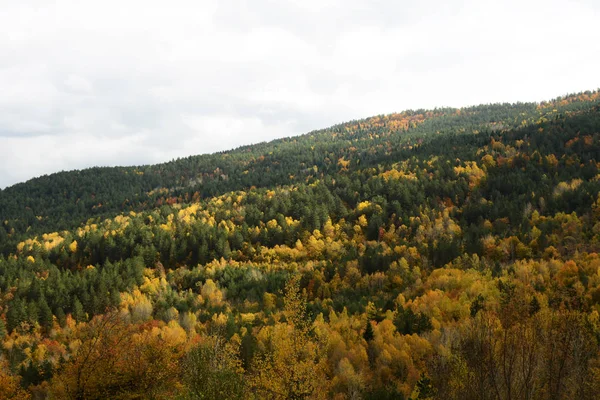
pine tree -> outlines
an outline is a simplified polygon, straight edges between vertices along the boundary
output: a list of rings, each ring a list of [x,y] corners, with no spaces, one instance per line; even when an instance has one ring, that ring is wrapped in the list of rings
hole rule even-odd
[[[113,289],[110,293],[110,306],[115,307],[119,305],[121,301],[121,299],[119,291],[115,289]]]
[[[38,323],[39,317],[39,311],[38,307],[36,303],[32,301],[28,304],[27,309],[27,313],[28,319],[30,323],[34,324]]]
[[[363,334],[363,337],[365,341],[370,342],[374,337],[374,333],[372,325],[370,320],[368,320],[367,323],[365,331]]]
[[[540,304],[536,296],[533,296],[533,297],[529,305],[529,312],[532,316],[538,312],[541,308]]]
[[[7,324],[8,331],[11,332],[15,329],[20,326],[22,322],[26,321],[27,317],[27,311],[25,305],[23,301],[17,298],[10,303],[6,314]]]
[[[83,321],[87,320],[87,317],[82,304],[76,296],[75,296],[72,307],[73,311],[72,314],[74,319],[79,322],[83,322]]]
[[[59,307],[55,309],[55,311],[54,315],[56,316],[58,324],[62,327],[64,327],[66,323],[66,316],[62,307]]]
[[[485,307],[485,300],[484,298],[480,293],[475,300],[471,303],[470,308],[470,313],[471,317],[475,317],[477,313]]]
[[[43,295],[39,301],[37,307],[39,311],[38,314],[38,321],[43,328],[48,331],[52,328],[53,324],[53,315],[51,310],[46,301],[45,297]]]
[[[242,361],[242,365],[245,370],[249,369],[257,347],[256,339],[252,333],[252,326],[247,324],[246,329],[246,333],[242,337],[240,351],[240,356]]]

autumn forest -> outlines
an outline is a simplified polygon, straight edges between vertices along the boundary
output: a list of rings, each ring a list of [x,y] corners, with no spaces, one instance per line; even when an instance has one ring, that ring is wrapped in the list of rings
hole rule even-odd
[[[349,122],[299,136],[161,164],[132,167],[96,168],[47,175],[0,190],[0,399],[454,399],[459,400],[597,399],[600,389],[600,91],[574,94],[539,103],[496,104],[456,109],[413,110]]]

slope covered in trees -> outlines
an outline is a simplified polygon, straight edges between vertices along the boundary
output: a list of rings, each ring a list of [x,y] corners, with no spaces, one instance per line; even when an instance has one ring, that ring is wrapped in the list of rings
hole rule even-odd
[[[420,110],[350,122],[309,134],[207,156],[190,157],[159,165],[130,168],[102,168],[54,174],[0,191],[0,242],[4,255],[0,257],[0,392],[11,398],[297,398],[380,399],[384,398],[529,399],[596,398],[600,383],[600,93],[587,92],[539,104],[491,105],[459,109]]]
[[[79,171],[63,172],[33,179],[0,191],[0,237],[5,255],[11,252],[11,247],[28,235],[73,228],[93,217],[110,217],[120,212],[137,211],[154,208],[166,203],[194,201],[236,190],[246,190],[252,187],[268,187],[306,182],[312,178],[336,174],[341,171],[353,171],[369,166],[392,163],[409,156],[414,145],[435,139],[438,135],[459,135],[475,132],[493,132],[524,126],[558,118],[565,114],[587,109],[598,102],[598,92],[588,92],[575,96],[571,96],[540,104],[529,103],[488,105],[459,109],[418,110],[354,121],[304,135],[237,149],[211,155],[195,156],[156,165],[133,167],[95,168]]]

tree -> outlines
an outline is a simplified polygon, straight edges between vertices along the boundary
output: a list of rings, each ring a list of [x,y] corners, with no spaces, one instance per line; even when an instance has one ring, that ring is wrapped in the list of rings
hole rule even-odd
[[[228,342],[222,337],[214,335],[207,338],[188,352],[183,362],[184,380],[186,391],[185,397],[189,399],[242,399],[244,395],[243,370],[239,356],[239,343]]]
[[[45,297],[42,296],[38,303],[38,320],[41,326],[47,331],[51,329],[53,325],[53,315],[51,310],[46,301]]]
[[[25,307],[24,303],[20,298],[15,299],[9,304],[7,314],[6,312],[7,325],[8,331],[11,332],[21,325],[22,322],[26,321],[27,317],[27,311]]]
[[[431,330],[432,326],[430,318],[421,312],[415,314],[410,307],[405,308],[399,305],[396,316],[394,319],[394,324],[399,332],[403,334],[411,334],[415,333],[419,334]]]
[[[475,300],[471,303],[470,308],[470,313],[471,317],[475,317],[479,311],[484,309],[485,307],[485,301],[484,297],[480,294],[479,293]]]
[[[365,341],[370,342],[372,339],[373,341],[374,333],[373,328],[370,320],[367,320],[366,328],[363,334],[363,337]]]
[[[484,311],[478,313],[455,337],[455,342],[449,345],[453,350],[452,354],[438,355],[427,369],[439,398],[458,399],[540,399],[547,400],[570,399],[595,399],[599,375],[593,367],[592,359],[597,353],[597,341],[592,336],[592,329],[583,314],[567,310],[557,312],[546,309],[531,316],[527,313],[511,313],[510,318]]]
[[[326,374],[324,346],[313,334],[312,325],[306,314],[306,302],[299,289],[299,275],[293,275],[286,284],[284,302],[284,315],[286,319],[286,323],[277,323],[273,327],[265,328],[258,335],[265,337],[266,341],[264,351],[256,356],[253,364],[250,388],[256,395],[262,398],[285,399],[323,399],[327,397],[329,381]]]
[[[7,361],[0,359],[0,400],[28,400],[31,395],[21,388],[20,381],[20,377],[14,375],[10,373],[10,369]]]
[[[104,315],[95,317],[89,323],[76,325],[76,341],[80,342],[79,347],[61,367],[51,381],[50,394],[55,398],[75,400],[92,399],[128,399],[145,398],[150,399],[169,398],[174,395],[177,383],[177,362],[180,352],[179,346],[185,341],[185,332],[182,328],[176,329],[167,326],[162,329],[147,329],[143,326],[137,326],[124,319],[119,311],[111,311]]]
[[[73,301],[73,305],[72,308],[73,312],[72,314],[76,321],[81,322],[87,320],[87,316],[83,308],[83,306],[79,299],[80,298],[75,297]]]

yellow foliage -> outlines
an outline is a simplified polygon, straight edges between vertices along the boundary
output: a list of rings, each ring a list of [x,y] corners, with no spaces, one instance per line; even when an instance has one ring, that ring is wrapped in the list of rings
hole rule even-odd
[[[130,293],[121,293],[121,308],[126,310],[131,314],[133,321],[144,321],[148,319],[152,316],[153,308],[152,303],[148,297],[136,288]]]
[[[574,179],[569,182],[560,182],[555,188],[553,192],[554,197],[559,197],[564,193],[568,191],[573,191],[577,189],[583,182],[581,179]]]
[[[550,154],[545,157],[546,162],[552,166],[555,167],[558,165],[558,161],[557,157],[553,154]]]
[[[256,317],[257,316],[253,313],[241,313],[240,316],[243,323],[252,323],[255,321]]]
[[[325,377],[327,367],[324,346],[310,336],[311,327],[306,323],[305,304],[299,293],[297,278],[293,278],[286,287],[285,307],[286,323],[277,323],[273,326],[265,326],[259,331],[257,336],[259,353],[254,362],[255,372],[251,378],[249,384],[254,394],[261,398],[279,399],[300,398],[323,399],[327,398],[329,382]]]
[[[218,327],[223,327],[226,325],[227,321],[227,317],[225,314],[221,313],[217,314],[213,314],[212,318],[212,322]]]
[[[197,317],[194,313],[190,312],[186,312],[181,316],[181,320],[180,322],[182,327],[188,332],[193,333],[195,329],[197,321]]]
[[[412,172],[399,171],[395,169],[390,169],[392,170],[386,171],[384,172],[379,175],[387,181],[392,180],[409,180],[413,181],[418,179],[416,173]]]
[[[271,293],[265,292],[263,295],[263,308],[267,311],[271,311],[275,308],[276,304],[276,295]]]
[[[146,294],[155,295],[162,289],[167,289],[167,283],[165,277],[154,277],[154,270],[146,268],[144,272],[145,272],[145,276],[143,278],[144,281],[140,287],[141,291]]]
[[[192,221],[193,221],[193,216],[195,216],[200,206],[198,203],[196,203],[189,206],[178,211],[178,219],[188,224]]]
[[[325,249],[325,243],[322,239],[318,239],[314,234],[309,237],[306,247],[308,252],[310,256],[315,257],[320,256],[318,255],[322,254]],[[319,235],[316,236],[320,236],[320,233]],[[317,232],[319,231],[314,231]]]
[[[357,205],[357,211],[362,211],[367,208],[371,206],[371,203],[368,201],[363,201]]]
[[[0,399],[3,400],[15,399],[16,400],[27,400],[30,398],[30,394],[26,391],[21,388],[20,381],[20,376],[11,374],[10,369],[8,362],[3,359],[0,359]]]
[[[205,283],[202,286],[200,291],[202,296],[209,304],[213,306],[217,306],[221,305],[224,297],[222,291],[218,287],[216,283],[211,279],[207,279]]]
[[[338,163],[337,163],[342,169],[343,170],[348,170],[348,168],[350,164],[350,160],[346,160],[344,159],[346,158],[342,157],[338,159]]]
[[[443,240],[450,241],[461,234],[461,229],[459,224],[455,222],[453,218],[449,214],[448,209],[444,209],[442,212],[438,212],[433,221],[428,215],[422,214],[420,218],[421,223],[418,228],[415,236],[416,242],[427,242],[432,241],[435,247],[439,240]]]
[[[473,188],[477,186],[481,180],[486,175],[484,170],[480,168],[475,161],[466,161],[464,167],[460,166],[454,167],[455,174],[464,174],[468,175],[469,179],[469,187]]]
[[[383,386],[393,382],[396,386],[396,389],[408,397],[420,376],[419,367],[431,353],[432,347],[429,341],[416,335],[401,335],[397,333],[394,325],[391,320],[386,319],[374,326],[374,337],[372,345],[377,356],[374,362],[373,369],[375,380],[374,384],[378,386]],[[393,370],[405,370],[403,379],[399,380],[394,377]]]
[[[481,160],[483,164],[486,168],[491,168],[496,166],[496,163],[492,155],[488,154],[484,155]]]
[[[185,330],[174,320],[173,320],[168,323],[168,325],[164,326],[157,332],[159,337],[165,341],[168,346],[176,346],[183,345],[187,340],[187,335]]]
[[[366,227],[368,224],[368,222],[366,217],[363,213],[358,219],[358,225],[362,227]]]

